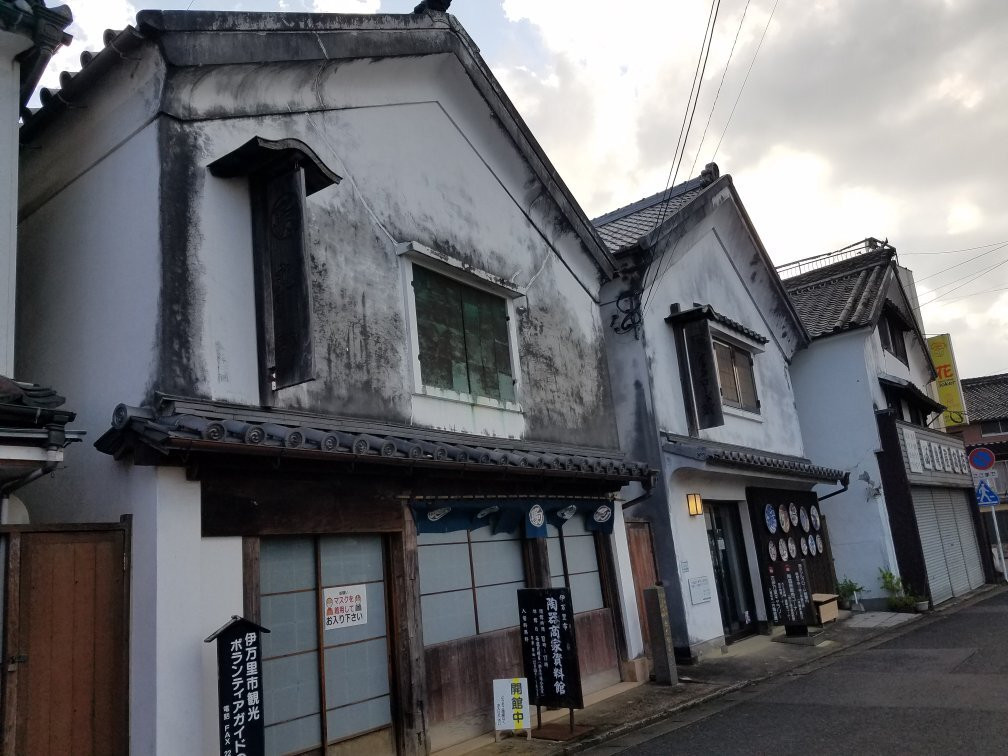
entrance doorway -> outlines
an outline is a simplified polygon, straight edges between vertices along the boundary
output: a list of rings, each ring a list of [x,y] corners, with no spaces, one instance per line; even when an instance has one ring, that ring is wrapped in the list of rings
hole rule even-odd
[[[396,753],[392,703],[384,543],[380,535],[272,537],[259,540],[261,621],[271,632],[263,637],[264,718],[267,753],[344,755],[366,752],[375,756]]]
[[[126,754],[128,750],[128,524],[114,525],[76,525],[33,531],[30,526],[18,526],[0,533],[0,547],[5,567],[2,708],[0,724],[0,753],[9,756],[16,754]]]
[[[653,541],[650,523],[627,521],[625,524],[632,575],[635,583],[635,593],[645,655],[651,657],[651,649],[647,617],[645,607],[643,590],[656,585],[659,579],[654,553]]]
[[[729,643],[755,633],[757,628],[755,607],[746,554],[738,502],[717,502],[704,500],[704,513],[725,639]]]

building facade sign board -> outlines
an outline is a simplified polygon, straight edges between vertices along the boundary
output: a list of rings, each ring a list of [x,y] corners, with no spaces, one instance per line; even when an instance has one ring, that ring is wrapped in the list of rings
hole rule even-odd
[[[937,381],[938,399],[947,409],[941,414],[946,427],[963,424],[967,422],[966,410],[952,346],[950,334],[940,334],[927,339],[928,347],[938,375]]]
[[[526,677],[530,683],[528,700],[533,704],[561,708],[583,708],[583,701],[571,595],[569,588],[534,589],[517,590],[523,662]]]

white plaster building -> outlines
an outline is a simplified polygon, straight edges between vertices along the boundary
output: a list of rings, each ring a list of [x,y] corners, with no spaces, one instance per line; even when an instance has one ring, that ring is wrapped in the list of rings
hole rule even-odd
[[[624,509],[637,592],[658,580],[665,586],[676,654],[682,660],[695,660],[707,651],[784,621],[768,603],[768,576],[785,562],[805,561],[813,590],[832,591],[832,572],[818,525],[810,527],[815,483],[841,483],[844,472],[810,463],[798,421],[789,371],[794,354],[808,343],[807,335],[749,219],[729,176],[721,177],[713,163],[699,177],[593,220],[622,268],[623,280],[606,285],[603,311],[613,326],[608,332],[610,363],[621,443],[635,458],[648,459],[660,472],[657,486]],[[792,507],[797,524],[785,534],[775,523],[781,510],[789,521]],[[701,494],[703,514],[690,514],[688,494]],[[772,534],[764,521],[775,517]]]
[[[868,589],[863,599],[869,607],[884,608],[888,600],[878,581],[880,568],[901,575],[910,590],[936,604],[979,586],[990,573],[990,555],[978,550],[979,519],[970,497],[971,480],[961,440],[929,427],[944,408],[932,396],[936,374],[924,336],[911,271],[900,266],[893,246],[868,238],[835,253],[820,255],[780,267],[784,283],[812,339],[809,348],[795,356],[792,372],[802,431],[810,454],[851,472],[850,490],[826,502],[838,579],[846,577]]]
[[[23,126],[20,244],[37,263],[18,275],[18,300],[45,303],[19,336],[18,367],[63,386],[95,443],[78,469],[27,502],[35,519],[109,520],[131,515],[130,745],[137,754],[209,753],[217,744],[215,657],[202,640],[234,613],[273,629],[264,640],[267,752],[308,750],[423,753],[490,729],[490,680],[521,671],[515,589],[568,584],[572,591],[585,693],[631,675],[634,651],[622,635],[624,608],[611,541],[614,493],[631,482],[649,485],[652,471],[620,453],[599,304],[602,284],[616,272],[613,259],[457,21],[440,12],[369,16],[144,11],[134,27],[107,35],[106,46]],[[327,629],[322,620],[325,590],[366,585],[368,621],[350,631]]]

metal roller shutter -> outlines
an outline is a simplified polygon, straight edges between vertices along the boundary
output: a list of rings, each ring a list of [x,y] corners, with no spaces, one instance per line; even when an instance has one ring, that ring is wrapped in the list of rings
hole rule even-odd
[[[939,525],[944,553],[954,596],[961,596],[968,592],[970,588],[963,548],[955,515],[956,504],[953,500],[951,489],[933,488],[931,492]]]
[[[953,502],[954,513],[964,556],[970,589],[974,589],[984,584],[985,580],[976,534],[970,509],[974,505],[971,496],[965,492],[953,490],[950,494]]]
[[[932,602],[936,605],[953,597],[953,592],[941,540],[940,530],[930,489],[921,487],[912,487],[911,492],[927,573]]]

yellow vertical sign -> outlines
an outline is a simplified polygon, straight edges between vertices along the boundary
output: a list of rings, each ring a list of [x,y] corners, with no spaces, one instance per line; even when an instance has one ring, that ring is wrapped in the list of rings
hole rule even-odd
[[[930,353],[938,374],[937,383],[939,401],[946,406],[946,410],[943,414],[944,427],[965,424],[967,420],[962,391],[949,334],[941,334],[927,339]]]

